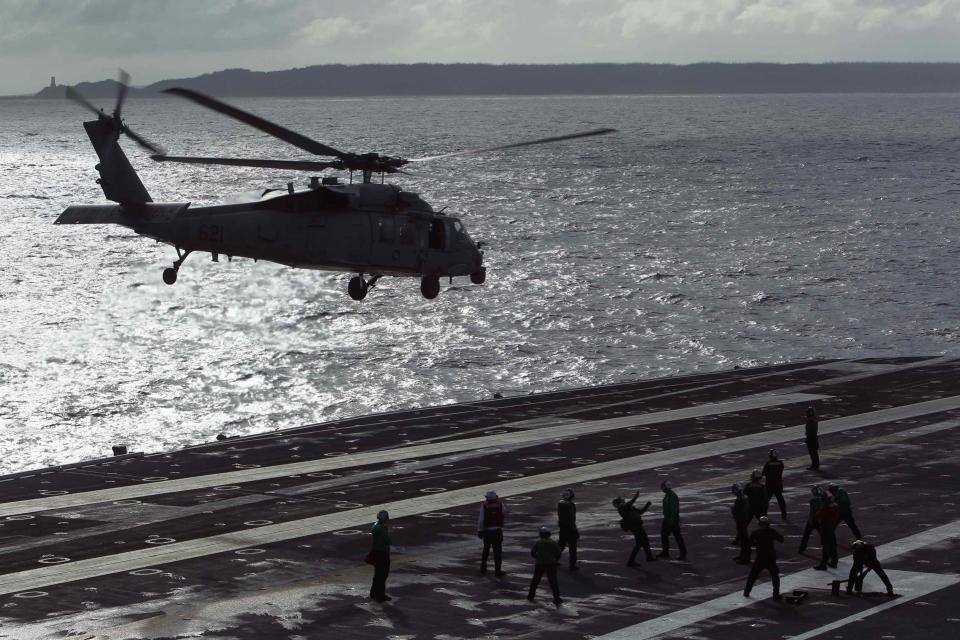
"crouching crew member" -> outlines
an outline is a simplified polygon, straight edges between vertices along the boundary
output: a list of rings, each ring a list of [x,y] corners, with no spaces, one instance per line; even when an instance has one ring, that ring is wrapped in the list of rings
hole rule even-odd
[[[852,544],[853,556],[853,564],[851,568],[846,589],[848,595],[855,588],[858,593],[862,592],[863,580],[870,570],[874,571],[884,584],[888,595],[894,595],[892,584],[879,562],[874,545],[859,539]]]

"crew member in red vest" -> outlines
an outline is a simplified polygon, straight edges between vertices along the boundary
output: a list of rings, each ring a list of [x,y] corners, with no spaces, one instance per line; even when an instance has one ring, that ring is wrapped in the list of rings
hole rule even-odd
[[[499,498],[496,492],[491,490],[485,494],[485,499],[480,508],[477,531],[479,538],[483,540],[483,549],[480,570],[481,575],[486,573],[490,549],[493,548],[495,571],[497,577],[505,575],[502,569],[502,551],[504,516],[505,511],[504,504]]]

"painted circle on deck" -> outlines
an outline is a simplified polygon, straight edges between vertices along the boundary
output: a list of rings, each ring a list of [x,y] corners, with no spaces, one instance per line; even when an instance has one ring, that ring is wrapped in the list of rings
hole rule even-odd
[[[721,458],[731,460],[736,460],[744,457],[744,454],[734,453],[729,453],[731,454],[727,454],[720,456]]]
[[[516,478],[520,478],[524,477],[524,474],[514,472],[506,471],[504,472],[500,472],[497,477],[502,478],[509,479]]]
[[[571,464],[580,465],[585,465],[594,464],[596,461],[592,459],[584,458],[575,458],[571,460]]]
[[[511,502],[525,502],[531,500],[533,496],[521,495],[515,495],[517,496],[512,496],[505,498],[506,501]]]
[[[653,430],[653,428],[648,426],[631,426],[633,427],[629,427],[625,430],[630,431],[648,431]]]
[[[337,477],[333,473],[325,472],[317,472],[315,473],[310,473],[306,474],[307,477],[316,478],[332,478]],[[298,476],[288,476],[292,478],[300,476]]]
[[[425,493],[439,493],[444,492],[448,489],[440,487],[429,487],[421,489],[420,488],[420,492]]]
[[[667,472],[674,471],[678,469],[678,467],[670,466],[662,466],[664,467],[660,467],[654,468],[654,471],[661,472]]]
[[[177,541],[176,539],[167,537],[155,536],[157,537],[151,537],[145,540],[146,544],[158,545],[169,544]]]
[[[695,418],[695,420],[699,422],[710,421],[714,421],[718,419],[717,417],[713,416],[700,416]]]
[[[30,520],[34,519],[34,515],[22,514],[17,515],[6,516],[5,520],[10,521],[17,521]]]
[[[63,495],[69,493],[68,491],[64,490],[56,490],[44,489],[37,492],[45,496],[50,496]]]
[[[45,597],[49,594],[44,591],[26,591],[13,594],[13,598],[20,598],[25,599]]]
[[[248,469],[259,468],[261,465],[253,463],[244,464],[240,463],[235,463],[233,466],[238,469]]]
[[[715,434],[705,434],[702,438],[709,440],[713,440],[726,439],[727,435]]]
[[[221,486],[213,487],[213,491],[229,491],[236,490],[240,489],[240,486],[236,485],[225,485]]]
[[[139,576],[148,576],[160,574],[163,572],[159,569],[153,568],[144,568],[135,570],[129,572],[130,575]]]
[[[41,564],[59,564],[63,563],[70,562],[70,558],[57,556],[51,556],[42,558],[38,562]]]
[[[346,529],[333,532],[333,535],[342,536],[358,535],[362,535],[367,532],[361,530],[353,529]]]
[[[346,509],[351,509],[363,507],[364,505],[360,503],[346,501],[342,501],[335,504],[335,508]],[[277,504],[283,504],[282,502]]]
[[[785,427],[786,425],[782,424],[772,423],[766,423],[761,426],[761,428],[766,429],[780,429]]]
[[[250,521],[245,521],[243,524],[247,526],[263,526],[273,524],[273,520],[252,520]]]
[[[422,517],[427,518],[443,518],[450,517],[451,514],[444,512],[434,512],[430,513],[421,514]]]
[[[142,478],[142,481],[147,482],[155,482],[164,481],[168,480],[168,477],[160,476],[157,476],[153,477],[146,477]]]
[[[581,483],[587,486],[604,486],[608,484],[608,482],[606,481],[599,480],[595,480],[593,481],[588,481]]]
[[[248,549],[241,549],[234,552],[237,555],[256,555],[261,554],[266,552],[266,550],[257,548],[250,548]]]
[[[324,454],[325,457],[338,457],[348,455],[350,454],[347,452],[329,452]]]
[[[134,499],[129,499],[125,500],[112,501],[114,505],[127,506],[133,506],[142,504],[142,501]]]

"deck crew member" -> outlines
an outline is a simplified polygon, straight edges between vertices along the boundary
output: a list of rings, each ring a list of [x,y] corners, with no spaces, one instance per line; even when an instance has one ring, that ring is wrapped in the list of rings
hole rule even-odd
[[[874,545],[859,539],[852,544],[853,556],[853,564],[851,568],[846,589],[848,595],[855,588],[858,593],[862,592],[863,580],[870,570],[874,571],[884,584],[888,595],[895,595],[891,582],[879,563]]]
[[[817,512],[818,529],[821,541],[821,559],[819,564],[813,568],[817,570],[826,570],[828,566],[835,568],[838,563],[838,554],[836,532],[836,528],[840,521],[840,510],[829,493],[824,496],[823,504]]]
[[[369,558],[375,568],[369,597],[381,603],[393,599],[385,592],[385,584],[390,571],[390,552],[391,540],[388,528],[389,515],[385,509],[377,513],[377,520],[374,524],[371,531],[372,537],[372,545]]]
[[[546,572],[553,596],[553,603],[558,607],[562,602],[560,596],[557,575],[557,569],[561,555],[560,547],[550,536],[550,531],[545,527],[539,527],[539,538],[531,548],[531,555],[535,560],[534,572],[527,597],[529,601],[534,602],[535,594],[544,573]]]
[[[749,597],[752,588],[761,571],[765,569],[770,573],[773,590],[773,599],[778,601],[781,597],[779,591],[780,586],[779,571],[776,560],[775,542],[784,542],[783,536],[769,525],[769,519],[763,515],[759,520],[759,527],[750,534],[751,544],[756,547],[756,558],[750,570],[745,588],[743,593],[745,597]]]
[[[762,469],[762,474],[766,491],[765,498],[765,510],[768,509],[770,498],[775,496],[781,513],[781,520],[787,520],[786,504],[783,493],[783,480],[784,464],[778,457],[776,450],[772,449],[768,453],[768,460]]]
[[[735,497],[733,505],[731,507],[731,511],[736,527],[736,537],[732,543],[740,546],[740,553],[734,560],[739,564],[750,564],[751,551],[748,527],[752,517],[750,507],[740,484],[734,484],[731,490]]]
[[[480,507],[477,530],[478,536],[483,542],[483,548],[480,569],[481,574],[486,574],[489,555],[492,546],[494,558],[495,575],[499,577],[505,575],[502,569],[502,549],[505,508],[503,503],[499,498],[496,492],[491,490],[485,494],[485,498]]]
[[[769,502],[767,490],[762,481],[762,471],[756,470],[751,473],[751,477],[749,482],[744,488],[744,493],[749,503],[751,511],[751,518],[759,518],[767,514],[767,506]]]
[[[819,452],[818,423],[817,415],[813,407],[809,406],[806,411],[805,438],[806,445],[811,459],[811,464],[808,470],[818,470],[820,465]]]
[[[862,539],[862,535],[853,517],[851,500],[847,492],[835,483],[828,484],[828,491],[836,502],[840,512],[840,520],[846,524],[856,539]]]
[[[687,560],[687,552],[680,528],[680,509],[678,496],[672,489],[669,481],[665,480],[660,484],[664,495],[662,506],[663,519],[661,525],[661,539],[662,549],[658,557],[669,559],[669,535],[673,535],[677,542],[679,550],[678,560],[683,561]]]
[[[805,552],[810,536],[813,531],[818,529],[817,517],[817,513],[823,504],[823,490],[820,486],[814,485],[811,490],[812,496],[809,503],[808,519],[805,526],[798,549],[798,554],[802,554]]]
[[[561,552],[569,546],[569,571],[576,571],[580,569],[577,560],[577,549],[579,534],[576,524],[576,506],[574,502],[574,491],[570,488],[566,488],[563,492],[557,507],[559,537],[558,544]]]
[[[620,525],[622,529],[633,534],[635,543],[628,560],[627,565],[633,567],[637,566],[636,557],[640,549],[644,550],[647,562],[655,561],[650,546],[649,539],[643,526],[642,515],[651,507],[651,502],[647,502],[642,508],[638,509],[633,506],[639,495],[639,490],[628,502],[619,496],[611,502],[621,516]]]

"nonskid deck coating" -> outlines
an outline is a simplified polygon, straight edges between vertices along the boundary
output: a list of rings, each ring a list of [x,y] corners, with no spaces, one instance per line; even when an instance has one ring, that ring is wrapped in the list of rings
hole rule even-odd
[[[0,637],[51,637],[66,631],[105,637],[310,637],[331,628],[353,637],[517,636],[582,638],[636,625],[623,612],[651,620],[742,587],[743,569],[730,563],[729,484],[763,463],[768,446],[750,438],[774,442],[788,463],[788,499],[795,518],[781,526],[789,541],[780,554],[784,575],[810,567],[810,559],[793,555],[811,482],[837,480],[849,487],[866,533],[879,544],[960,519],[956,508],[958,449],[953,425],[960,413],[959,362],[944,357],[800,363],[591,388],[378,415],[217,442],[181,451],[0,479],[1,509],[28,500],[49,500],[0,518],[0,582],[10,587],[0,597]],[[628,547],[608,500],[639,487],[656,503],[646,525],[657,548],[658,484],[666,476],[677,485],[692,563],[657,563],[634,571],[621,566]],[[566,603],[558,612],[523,601],[530,569],[527,550],[537,525],[554,524],[557,493],[568,483],[577,491],[583,540],[581,573],[560,575]],[[507,579],[477,577],[476,509],[482,494],[493,485],[508,488]],[[369,569],[359,561],[367,547],[369,515],[381,507],[405,516],[393,520],[394,568],[388,587],[396,600],[384,608],[366,603]],[[833,624],[858,607],[850,600],[791,610],[761,602],[737,613],[760,621],[759,637],[782,637],[777,625],[802,612],[800,628]],[[56,509],[58,492],[131,491],[152,484],[176,489],[175,478],[202,479],[212,473],[234,473],[217,486]],[[442,442],[446,452],[424,447],[414,456],[311,473],[281,473],[251,481],[248,471],[316,460],[358,459],[370,452],[418,447]],[[802,437],[803,402],[788,394],[809,394],[822,415],[822,430],[836,419],[839,431],[823,436],[825,463],[819,476],[807,471]],[[946,575],[960,571],[957,541],[944,539],[941,567],[898,557],[897,569]],[[725,412],[722,404],[760,395],[783,396],[783,403]],[[720,619],[690,628],[701,637],[723,636],[727,628]],[[876,614],[907,620],[919,614],[914,604]],[[459,450],[457,440],[497,438],[504,443]],[[659,422],[655,414],[695,408],[697,416]],[[944,637],[955,637],[957,626],[946,609],[941,616]],[[23,576],[45,576],[37,588],[15,591]],[[89,577],[69,578],[85,563],[99,567]],[[929,515],[909,524],[892,513]],[[192,552],[178,561],[179,545],[191,545]],[[904,492],[898,486],[920,485],[924,491]],[[587,433],[605,419],[612,427]],[[680,454],[696,446],[696,457]]]

